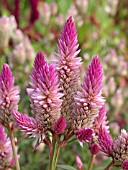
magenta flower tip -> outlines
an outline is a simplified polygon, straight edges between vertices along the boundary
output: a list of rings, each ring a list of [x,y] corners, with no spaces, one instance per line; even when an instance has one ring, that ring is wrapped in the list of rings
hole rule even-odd
[[[83,164],[79,156],[77,155],[76,154],[75,160],[78,170],[83,170]]]
[[[75,135],[77,139],[79,139],[80,142],[84,142],[88,141],[92,138],[93,130],[88,128],[89,129],[84,129],[74,130]]]
[[[92,61],[88,69],[86,76],[84,78],[84,85],[83,83],[82,88],[86,89],[89,94],[93,96],[96,95],[98,95],[100,92],[103,86],[102,82],[103,78],[103,72],[102,67],[100,63],[100,60],[97,54],[95,57],[93,57]]]
[[[54,127],[53,128],[57,134],[59,134],[63,133],[66,128],[66,121],[64,116],[62,116],[54,123]]]
[[[100,149],[99,151],[99,145],[97,143],[93,143],[95,144],[92,144],[90,150],[91,154],[95,155],[99,153]]]
[[[123,162],[121,166],[122,169],[124,170],[128,170],[128,160],[127,160]]]
[[[37,71],[39,69],[46,63],[43,52],[41,51],[39,51],[36,56],[34,63],[34,67]]]
[[[0,75],[0,85],[3,86],[3,90],[7,89],[5,90],[9,89],[8,90],[14,85],[14,79],[12,75],[12,73],[8,64],[4,63],[6,64],[3,64],[3,68]]]

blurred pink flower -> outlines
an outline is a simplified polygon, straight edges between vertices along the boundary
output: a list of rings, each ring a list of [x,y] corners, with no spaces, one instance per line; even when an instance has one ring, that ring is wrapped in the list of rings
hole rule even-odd
[[[18,103],[20,98],[19,97],[19,91],[17,86],[14,86],[14,79],[12,75],[12,73],[8,65],[4,63],[3,68],[0,74],[0,123],[7,127],[8,127],[10,122],[13,120],[12,111],[13,110],[17,110],[18,108]]]
[[[83,164],[79,156],[77,155],[76,154],[75,160],[78,170],[84,170]]]

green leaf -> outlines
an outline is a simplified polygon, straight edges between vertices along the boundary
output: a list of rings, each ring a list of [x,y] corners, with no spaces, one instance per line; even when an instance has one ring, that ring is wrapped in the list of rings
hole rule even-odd
[[[67,165],[57,165],[57,167],[67,170],[77,170],[71,166]]]

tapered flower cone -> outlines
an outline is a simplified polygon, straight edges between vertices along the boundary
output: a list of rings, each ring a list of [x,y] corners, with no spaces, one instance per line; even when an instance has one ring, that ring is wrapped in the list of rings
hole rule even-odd
[[[75,96],[75,101],[76,105],[75,106],[75,110],[76,116],[74,120],[74,129],[76,129],[89,128],[93,126],[94,121],[98,115],[100,109],[103,105],[105,101],[106,100],[102,97],[101,92],[103,84],[102,85],[103,73],[102,68],[98,56],[95,56],[92,60],[92,61],[89,67],[86,75],[84,78],[84,82],[81,86],[81,91],[78,91],[76,97]]]
[[[8,65],[4,63],[3,68],[0,74],[0,123],[7,127],[8,127],[10,122],[13,121],[12,110],[17,110],[18,108],[18,103],[20,98],[19,97],[19,92],[18,87],[14,86],[14,79],[12,75],[12,73]]]
[[[60,110],[62,102],[62,100],[60,99],[62,96],[62,95],[59,91],[59,86],[57,73],[53,65],[47,63],[45,60],[42,52],[38,52],[38,53],[35,60],[33,70],[31,77],[31,83],[30,81],[31,88],[28,88],[27,91],[29,95],[31,103],[32,110],[38,124],[43,125],[41,126],[45,129],[44,130],[52,129],[54,123],[60,116]]]
[[[65,116],[67,123],[68,126],[70,126],[71,117],[75,114],[73,113],[74,101],[74,95],[75,95],[77,90],[78,82],[80,75],[81,58],[77,56],[79,54],[80,50],[78,50],[79,45],[78,42],[77,38],[77,34],[74,21],[72,17],[70,17],[65,24],[63,29],[62,30],[61,36],[58,42],[57,49],[58,47],[58,54],[55,54],[58,56],[58,60],[56,63],[56,68],[58,72],[60,83],[61,92],[64,94],[62,98],[63,100],[61,109],[61,113],[64,117]]]

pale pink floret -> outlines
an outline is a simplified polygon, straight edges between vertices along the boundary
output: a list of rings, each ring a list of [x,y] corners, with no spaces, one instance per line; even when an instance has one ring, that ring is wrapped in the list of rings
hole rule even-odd
[[[14,86],[14,79],[12,75],[12,73],[8,65],[4,63],[3,68],[0,74],[0,123],[4,125],[4,126],[8,126],[10,122],[11,122],[13,117],[12,114],[12,110],[17,110],[18,108],[18,103],[20,98],[19,97],[19,92],[18,87]]]
[[[99,110],[103,105],[105,101],[101,94],[102,86],[103,86],[102,81],[103,77],[103,73],[99,58],[100,57],[96,56],[92,59],[92,61],[89,67],[86,75],[84,78],[84,82],[81,86],[82,91],[78,91],[76,97],[75,96],[76,110],[76,117],[74,121],[74,127],[75,129],[88,128],[92,127],[95,119],[98,116]]]
[[[110,135],[105,127],[101,125],[100,129],[99,130],[98,138],[100,149],[105,155],[112,157],[113,151],[114,142]]]
[[[84,167],[82,162],[79,156],[77,155],[76,154],[75,160],[78,170],[84,170]]]
[[[13,158],[13,154],[12,151],[11,142],[9,138],[8,138],[6,133],[5,132],[3,127],[1,125],[0,127],[0,169],[3,168],[3,169],[6,168],[4,169],[11,167],[11,165],[12,167],[11,162]]]
[[[74,99],[74,95],[75,95],[77,90],[78,82],[80,75],[81,58],[77,56],[79,54],[80,50],[78,50],[79,44],[78,46],[77,34],[75,25],[74,21],[72,17],[70,17],[65,24],[62,30],[61,36],[58,42],[57,49],[58,47],[58,54],[55,54],[58,56],[58,60],[56,63],[56,68],[58,72],[60,83],[61,92],[65,95],[62,97],[63,101],[61,109],[61,114],[65,116],[66,119],[69,126],[72,125],[68,122],[70,122],[74,113],[73,114]]]
[[[64,116],[61,116],[54,124],[53,130],[58,134],[59,134],[63,133],[66,128],[66,121]]]

